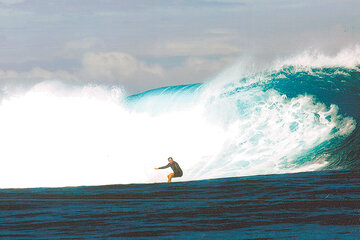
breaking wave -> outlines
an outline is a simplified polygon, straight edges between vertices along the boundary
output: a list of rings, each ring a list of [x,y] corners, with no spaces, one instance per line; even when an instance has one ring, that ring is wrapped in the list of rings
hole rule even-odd
[[[100,86],[70,87],[60,82],[50,81],[41,83],[22,93],[7,93],[2,96],[0,108],[0,157],[1,165],[0,188],[35,187],[49,187],[130,183],[145,183],[165,181],[167,170],[155,171],[154,167],[164,166],[171,155],[184,170],[184,176],[176,181],[183,181],[263,174],[273,174],[324,169],[358,168],[360,160],[359,126],[360,112],[360,89],[359,48],[355,51],[344,51],[333,57],[306,53],[295,58],[276,63],[265,69],[251,71],[240,62],[206,83],[159,88],[128,97],[118,88],[109,89]]]

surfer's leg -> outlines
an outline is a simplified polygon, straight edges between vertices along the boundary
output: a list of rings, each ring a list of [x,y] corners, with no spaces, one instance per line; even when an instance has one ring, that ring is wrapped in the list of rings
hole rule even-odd
[[[168,175],[168,182],[171,182],[171,180],[174,175],[174,173],[172,173]]]

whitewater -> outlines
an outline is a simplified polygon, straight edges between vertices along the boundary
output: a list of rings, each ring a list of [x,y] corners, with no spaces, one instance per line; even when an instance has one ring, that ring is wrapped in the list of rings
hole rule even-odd
[[[208,82],[188,85],[163,87],[128,97],[121,88],[92,85],[80,87],[66,85],[59,80],[50,79],[23,91],[10,91],[4,86],[1,90],[0,115],[0,159],[1,165],[0,188],[18,188],[51,187],[164,182],[170,169],[155,172],[154,167],[166,166],[168,157],[173,157],[184,171],[184,176],[174,181],[185,181],[254,175],[302,172],[326,169],[345,169],[359,167],[360,157],[359,143],[360,97],[360,47],[346,49],[333,56],[324,55],[317,52],[305,52],[295,57],[277,61],[266,67],[258,68],[240,61]]]

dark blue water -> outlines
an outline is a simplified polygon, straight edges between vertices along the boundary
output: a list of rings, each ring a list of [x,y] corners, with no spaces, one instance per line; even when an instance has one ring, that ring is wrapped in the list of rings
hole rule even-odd
[[[119,185],[88,187],[54,188],[20,189],[0,189],[0,235],[1,239],[360,239],[360,171],[355,170],[327,171],[220,179],[188,182],[149,184]]]

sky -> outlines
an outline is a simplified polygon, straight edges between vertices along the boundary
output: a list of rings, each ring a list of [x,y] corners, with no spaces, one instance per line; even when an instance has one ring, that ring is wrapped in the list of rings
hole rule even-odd
[[[0,86],[28,86],[47,80],[58,80],[68,84],[81,85],[94,84],[122,87],[129,95],[164,86],[196,83],[207,81],[242,58],[248,58],[256,64],[270,62],[276,59],[295,55],[307,50],[317,50],[330,54],[335,54],[343,49],[358,45],[360,40],[360,0],[252,0],[195,0],[191,1],[179,0],[101,0],[0,0]]]

